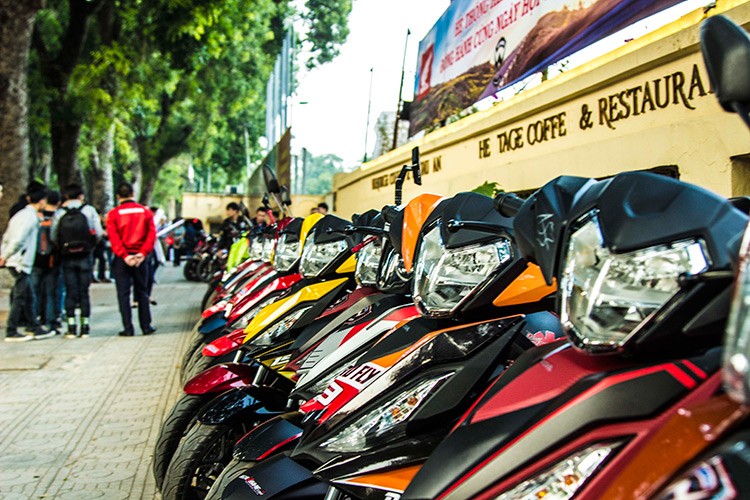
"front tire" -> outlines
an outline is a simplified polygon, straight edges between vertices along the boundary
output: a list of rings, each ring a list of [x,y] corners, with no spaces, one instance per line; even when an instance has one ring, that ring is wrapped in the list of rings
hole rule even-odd
[[[162,500],[203,500],[213,484],[227,464],[231,461],[233,448],[236,441],[246,433],[250,428],[240,424],[225,424],[213,425],[197,423],[190,430],[178,447],[167,470],[162,490]]]
[[[152,470],[158,489],[161,490],[167,470],[171,460],[183,437],[202,406],[215,396],[211,394],[205,395],[195,395],[183,394],[174,405],[165,419],[161,427],[154,451]]]
[[[190,366],[192,359],[196,350],[202,351],[203,347],[206,345],[205,338],[202,334],[197,333],[194,338],[190,339],[188,348],[185,351],[181,362],[180,369],[180,380],[183,381],[184,379],[184,374]]]
[[[223,492],[230,483],[244,473],[248,469],[255,465],[257,462],[241,461],[233,458],[230,463],[224,468],[211,487],[205,499],[206,500],[221,500]]]
[[[186,368],[184,372],[184,380],[183,385],[199,374],[211,367],[220,364],[224,357],[216,357],[204,356],[201,349],[200,351],[196,351],[198,354],[192,358],[190,363]]]

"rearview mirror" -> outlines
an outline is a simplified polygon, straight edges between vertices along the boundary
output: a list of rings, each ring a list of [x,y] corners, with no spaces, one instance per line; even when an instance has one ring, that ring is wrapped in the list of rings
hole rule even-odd
[[[286,186],[281,186],[280,191],[280,195],[282,204],[285,206],[290,206],[292,203],[291,196]]]
[[[274,173],[268,165],[263,165],[263,176],[267,191],[272,194],[280,194],[280,188],[279,183]]]
[[[264,194],[263,198],[262,199],[262,203],[264,207],[268,208],[270,205],[268,194]]]
[[[705,20],[701,26],[700,33],[701,48],[712,89],[724,110],[737,112],[750,125],[748,121],[748,109],[750,105],[750,37],[746,31],[724,16],[716,15]]]
[[[415,184],[418,185],[422,185],[422,182],[420,166],[420,155],[418,146],[412,149],[412,172]]]

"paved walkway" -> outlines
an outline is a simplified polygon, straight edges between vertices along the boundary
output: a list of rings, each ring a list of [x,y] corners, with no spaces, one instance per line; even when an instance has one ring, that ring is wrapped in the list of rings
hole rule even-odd
[[[52,498],[84,500],[97,499],[153,498],[157,496],[151,472],[151,455],[163,417],[179,394],[178,367],[188,335],[198,318],[200,301],[206,285],[184,282],[180,270],[170,266],[161,271],[154,295],[159,305],[151,307],[158,333],[148,337],[121,338],[116,335],[121,326],[115,300],[114,285],[96,284],[92,286],[92,333],[89,339],[56,338],[16,344],[0,342],[0,496],[3,500]],[[0,308],[8,309],[7,290],[0,293]]]

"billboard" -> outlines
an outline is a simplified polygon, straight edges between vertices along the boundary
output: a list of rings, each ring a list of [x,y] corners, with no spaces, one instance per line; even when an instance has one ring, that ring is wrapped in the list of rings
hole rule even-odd
[[[410,135],[431,126],[512,84],[640,20],[679,3],[682,0],[454,0],[430,31],[420,43],[415,83],[415,97],[411,112]]]

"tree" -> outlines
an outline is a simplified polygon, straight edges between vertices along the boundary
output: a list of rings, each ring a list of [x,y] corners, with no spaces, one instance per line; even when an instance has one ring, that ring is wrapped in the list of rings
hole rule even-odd
[[[248,130],[252,147],[257,148],[257,138],[264,134],[264,88],[293,12],[290,0],[51,0],[39,14],[34,32],[30,72],[34,98],[31,118],[34,172],[48,173],[49,156],[59,185],[84,179],[93,203],[106,209],[113,180],[132,180],[139,188],[141,202],[150,202],[159,182],[166,182],[160,172],[171,159],[187,153],[196,171],[223,170],[222,178],[239,181],[245,166],[243,132]],[[308,40],[313,56],[312,64],[320,64],[334,57],[348,33],[347,20],[352,0],[308,0],[301,15],[310,28]],[[180,162],[169,171],[176,172],[188,163]]]
[[[305,175],[305,194],[326,194],[331,192],[334,174],[339,172],[343,172],[343,160],[338,156],[331,154],[316,156],[308,156],[308,160]]]
[[[0,182],[3,187],[3,196],[0,202],[0,229],[4,230],[7,224],[9,208],[24,191],[28,178],[28,154],[29,150],[27,112],[28,101],[26,72],[28,66],[30,42],[36,13],[42,6],[42,0],[0,0]]]
[[[73,74],[82,58],[87,58],[90,53],[84,50],[89,29],[90,19],[105,2],[112,3],[116,0],[50,0],[50,5],[40,13],[39,20],[33,33],[33,45],[40,62],[40,72],[49,94],[48,99],[53,169],[61,186],[74,182],[82,182],[82,177],[77,162],[80,135],[87,103],[82,102],[75,88],[70,85]]]

